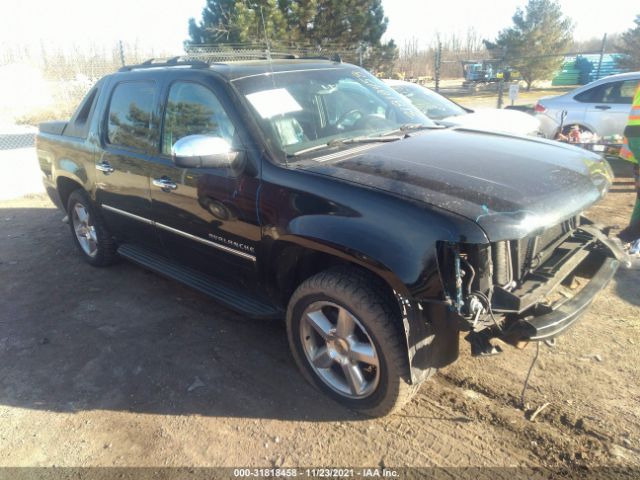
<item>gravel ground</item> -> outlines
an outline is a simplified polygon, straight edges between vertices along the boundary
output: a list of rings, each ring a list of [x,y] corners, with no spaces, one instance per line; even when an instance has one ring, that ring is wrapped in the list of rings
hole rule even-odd
[[[288,350],[283,322],[250,321],[195,292],[125,262],[106,269],[91,268],[75,253],[68,226],[61,222],[62,215],[42,194],[0,201],[0,466],[175,466],[532,467],[577,473],[604,466],[619,466],[616,477],[640,466],[639,358],[640,354],[640,267],[620,272],[580,322],[551,348],[543,344],[522,407],[520,400],[524,380],[535,353],[535,345],[522,351],[509,348],[500,356],[473,360],[463,340],[460,360],[423,385],[417,396],[399,415],[373,420],[357,416],[317,393],[303,381],[294,366]],[[616,164],[618,178],[609,196],[590,213],[603,224],[625,226],[634,199],[628,165]],[[514,470],[502,469],[476,471],[474,478],[514,478]],[[533,422],[528,420],[532,410],[549,403]],[[447,472],[448,478],[456,478],[458,470]]]

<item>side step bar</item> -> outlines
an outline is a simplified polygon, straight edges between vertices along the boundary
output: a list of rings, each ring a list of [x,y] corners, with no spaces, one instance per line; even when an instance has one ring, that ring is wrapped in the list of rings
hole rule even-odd
[[[228,307],[252,318],[275,319],[283,318],[284,312],[266,302],[244,293],[209,276],[181,265],[162,256],[151,252],[141,247],[129,244],[123,244],[117,250],[118,254],[131,261],[161,275],[178,281],[202,293],[211,297],[220,303]]]

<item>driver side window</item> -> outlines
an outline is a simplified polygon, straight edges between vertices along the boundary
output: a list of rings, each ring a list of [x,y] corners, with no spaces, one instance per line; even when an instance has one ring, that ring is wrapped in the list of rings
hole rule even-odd
[[[221,137],[232,145],[235,130],[233,125],[215,94],[210,90],[202,85],[190,82],[177,82],[171,85],[166,108],[163,132],[162,154],[170,155],[172,147],[178,140],[186,136],[200,134]]]

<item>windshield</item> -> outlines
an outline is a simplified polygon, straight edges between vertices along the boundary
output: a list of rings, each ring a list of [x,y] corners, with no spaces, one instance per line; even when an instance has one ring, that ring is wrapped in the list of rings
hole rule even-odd
[[[424,87],[414,84],[401,84],[397,85],[392,85],[392,88],[409,99],[413,105],[432,120],[440,120],[452,116],[462,115],[467,113],[462,107],[442,96]]]
[[[394,139],[384,136],[397,135],[410,129],[431,128],[436,126],[408,101],[379,80],[363,70],[355,67],[341,66],[319,69],[276,72],[235,79],[234,83],[240,94],[244,96],[253,110],[260,126],[267,139],[275,149],[290,157],[313,151],[353,142],[381,141]]]

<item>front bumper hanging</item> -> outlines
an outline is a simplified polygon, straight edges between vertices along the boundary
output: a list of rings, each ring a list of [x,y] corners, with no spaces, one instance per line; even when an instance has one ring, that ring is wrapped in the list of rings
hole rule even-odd
[[[589,281],[581,290],[572,297],[549,307],[545,307],[541,312],[528,315],[511,321],[498,337],[512,344],[530,341],[540,341],[550,339],[561,334],[578,320],[585,312],[598,292],[604,289],[615,274],[620,265],[630,266],[628,258],[620,245],[606,235],[596,225],[582,225],[578,229],[592,237],[592,244],[601,247],[590,252],[579,265],[561,278],[554,279],[558,284],[576,272],[579,268],[587,266],[590,273]]]

